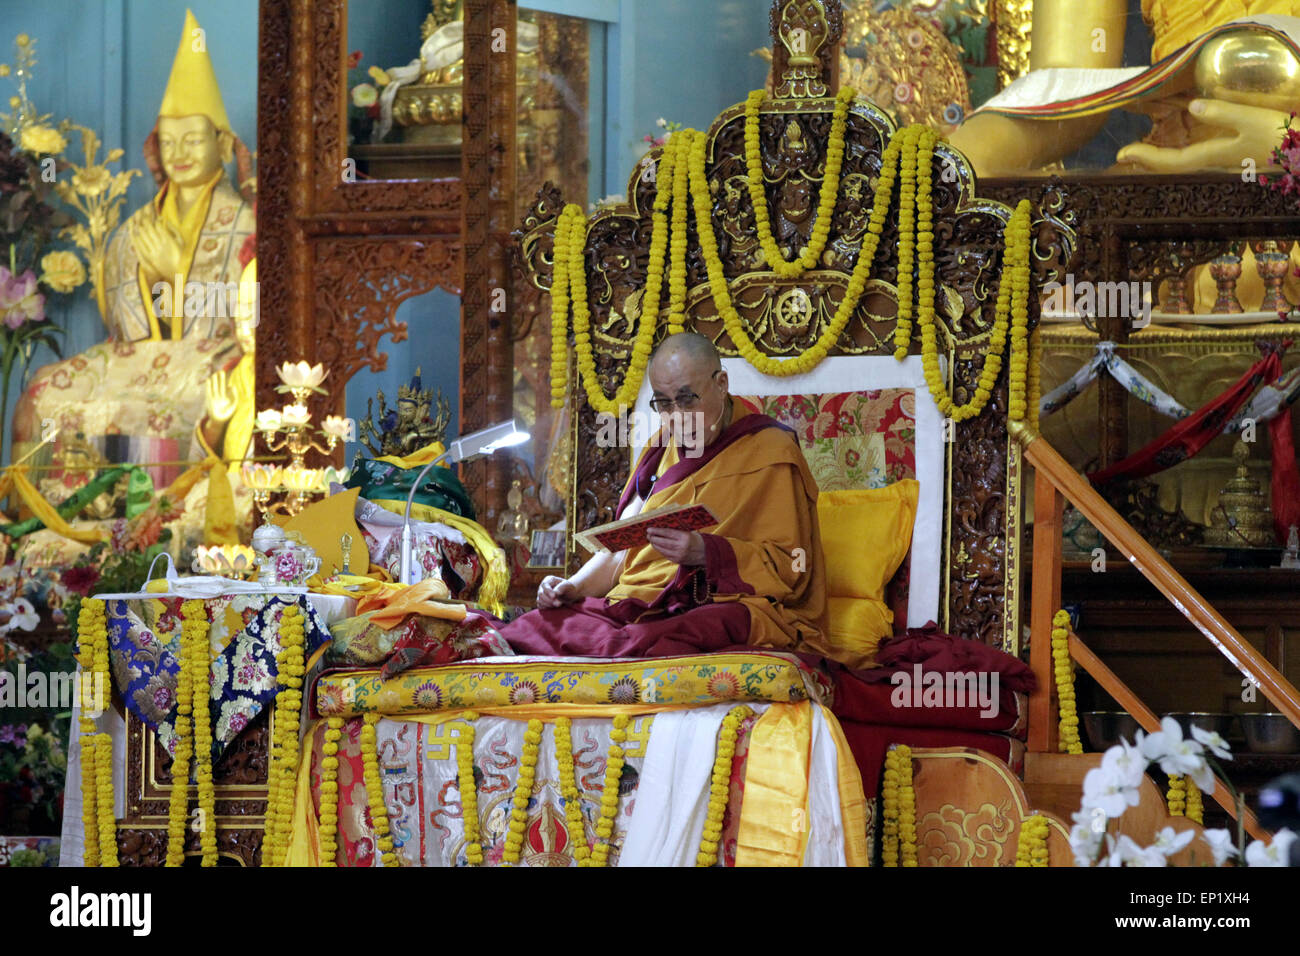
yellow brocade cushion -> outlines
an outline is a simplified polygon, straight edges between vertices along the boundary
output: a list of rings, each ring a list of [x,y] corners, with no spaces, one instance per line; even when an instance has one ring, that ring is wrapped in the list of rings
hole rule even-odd
[[[827,656],[853,668],[862,669],[875,666],[875,656],[879,642],[893,634],[893,613],[884,602],[866,598],[833,597],[828,597],[828,620],[827,637],[829,646],[821,651]]]
[[[824,555],[827,566],[827,593],[829,597],[870,599],[884,605],[886,585],[902,563],[909,551],[919,494],[919,481],[905,478],[879,489],[858,489],[821,492],[818,497],[819,519]]]

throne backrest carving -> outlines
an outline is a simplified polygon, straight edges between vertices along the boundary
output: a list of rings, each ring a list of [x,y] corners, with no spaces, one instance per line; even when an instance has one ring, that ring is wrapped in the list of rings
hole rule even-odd
[[[839,191],[826,248],[816,268],[797,278],[783,278],[765,268],[746,182],[744,103],[723,110],[704,132],[713,227],[733,301],[751,339],[768,357],[792,357],[807,349],[831,320],[842,297],[867,229],[876,182],[894,125],[886,112],[859,98],[848,111]],[[942,558],[943,602],[939,623],[953,633],[1014,649],[1019,629],[1015,573],[1020,530],[1018,455],[1007,434],[1006,369],[982,415],[952,426],[942,474],[946,520]],[[791,260],[808,241],[816,215],[834,104],[833,64],[841,19],[838,0],[775,0],[772,7],[774,88],[789,96],[765,101],[760,111],[759,142],[773,236]],[[973,391],[994,317],[1009,205],[978,197],[973,169],[959,152],[940,141],[931,168],[938,338],[954,400],[964,402]],[[657,146],[633,169],[626,203],[599,211],[590,219],[585,253],[595,365],[608,395],[621,382],[630,359],[648,267],[656,179],[644,171],[664,153]],[[627,450],[597,447],[595,416],[573,374],[574,468],[570,528],[586,527],[610,519],[629,466]],[[890,356],[896,322],[899,224],[896,187],[867,288],[830,356]],[[1031,269],[1036,284],[1062,277],[1074,245],[1073,218],[1059,184],[1051,181],[1033,198]],[[726,357],[739,354],[715,308],[692,212],[688,224],[686,327],[709,336]],[[553,187],[543,189],[517,235],[523,267],[540,289],[550,289],[554,227],[563,199]],[[815,63],[792,56],[788,40],[797,29],[826,40],[806,47]],[[909,352],[920,353],[919,333],[914,331]],[[1030,295],[1030,320],[1037,322],[1036,296]],[[666,317],[661,315],[656,340],[666,334]]]

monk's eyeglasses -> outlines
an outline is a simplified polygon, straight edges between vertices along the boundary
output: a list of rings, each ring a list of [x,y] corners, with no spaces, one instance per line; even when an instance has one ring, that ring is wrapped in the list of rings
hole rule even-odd
[[[684,411],[691,411],[697,406],[700,399],[699,395],[690,391],[686,391],[679,394],[675,399],[659,398],[654,398],[650,400],[649,404],[653,411],[659,414],[669,414],[677,409]],[[710,376],[711,382],[723,369],[716,369]]]

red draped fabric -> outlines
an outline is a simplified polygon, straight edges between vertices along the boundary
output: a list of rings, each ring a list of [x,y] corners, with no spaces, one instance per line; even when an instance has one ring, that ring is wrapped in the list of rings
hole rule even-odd
[[[1280,544],[1286,545],[1290,525],[1300,525],[1300,478],[1293,438],[1291,409],[1288,407],[1269,421],[1273,465],[1271,485],[1271,505],[1277,539]]]
[[[1260,348],[1266,353],[1236,383],[1223,393],[1172,427],[1142,448],[1106,469],[1087,475],[1093,485],[1100,485],[1119,478],[1130,479],[1140,478],[1162,471],[1196,455],[1212,440],[1223,432],[1223,428],[1240,409],[1260,384],[1273,381],[1280,375],[1282,346],[1271,343],[1261,343]]]

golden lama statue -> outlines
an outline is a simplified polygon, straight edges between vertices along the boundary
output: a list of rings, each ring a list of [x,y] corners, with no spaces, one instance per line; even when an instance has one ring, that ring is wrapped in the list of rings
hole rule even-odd
[[[1011,175],[1041,170],[1078,150],[1100,130],[1111,110],[1121,108],[1151,115],[1154,126],[1144,142],[1126,145],[1118,154],[1118,172],[1241,171],[1249,163],[1264,169],[1281,137],[1280,128],[1300,98],[1300,0],[1142,0],[1142,11],[1153,32],[1152,66],[1121,69],[1127,0],[1034,0],[1030,72],[984,103],[949,138],[972,161],[979,175]]]
[[[145,143],[145,156],[160,188],[152,201],[136,211],[110,240],[102,271],[94,276],[96,297],[109,339],[74,357],[36,371],[15,410],[13,456],[16,461],[45,439],[50,445],[32,460],[55,465],[38,486],[51,502],[60,502],[94,476],[83,469],[58,470],[74,442],[98,448],[105,462],[143,463],[159,490],[183,471],[187,462],[199,462],[212,453],[229,461],[243,457],[251,441],[254,403],[253,348],[256,313],[252,238],[256,230],[251,156],[232,131],[201,30],[189,10],[155,128]],[[231,186],[225,166],[236,159],[241,189]],[[189,521],[202,527],[201,504]],[[201,503],[206,481],[190,494]]]

